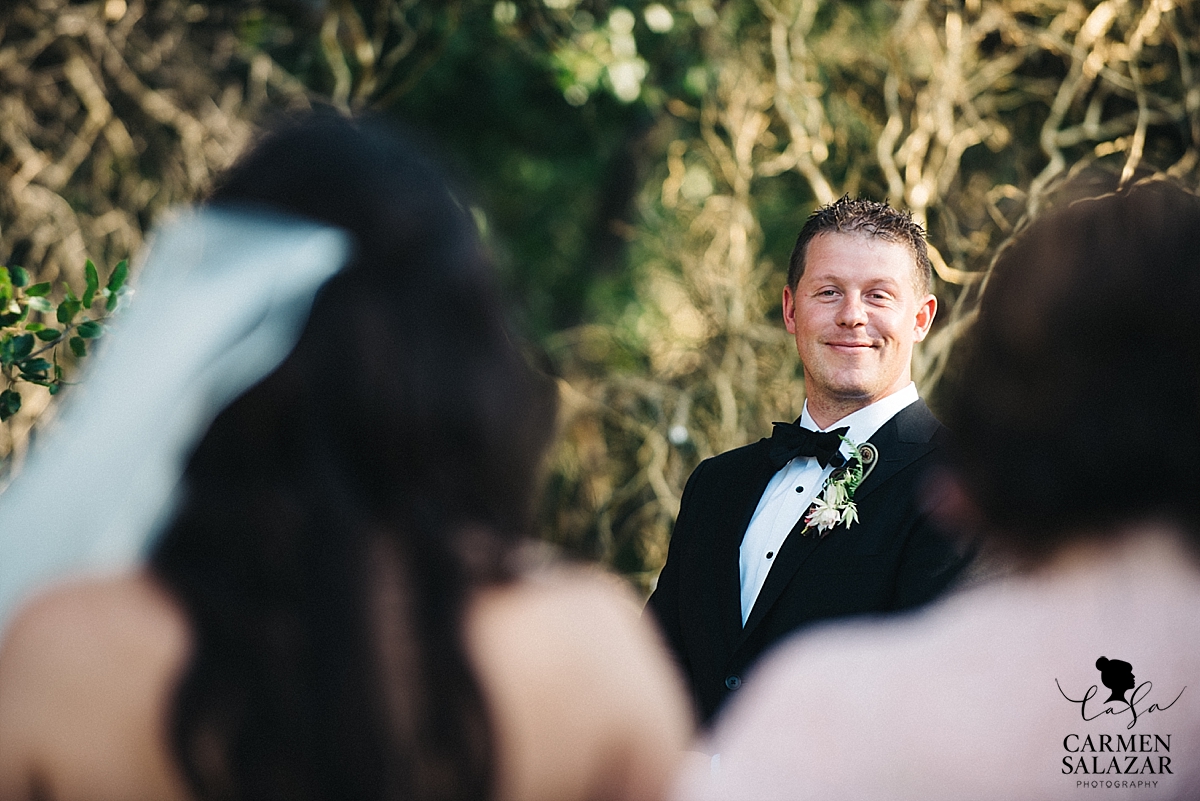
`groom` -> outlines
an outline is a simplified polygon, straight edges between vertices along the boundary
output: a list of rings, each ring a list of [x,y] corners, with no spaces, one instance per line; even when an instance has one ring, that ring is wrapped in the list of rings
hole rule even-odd
[[[921,225],[885,204],[845,197],[813,213],[798,236],[782,298],[785,327],[793,335],[804,370],[806,401],[797,424],[777,424],[772,437],[701,462],[687,482],[664,568],[649,604],[686,675],[701,718],[707,723],[765,650],[795,630],[826,618],[896,611],[919,605],[940,593],[964,565],[963,552],[936,530],[927,516],[919,494],[948,434],[917,395],[910,364],[914,344],[925,339],[936,313],[937,299],[931,294],[932,270]]]

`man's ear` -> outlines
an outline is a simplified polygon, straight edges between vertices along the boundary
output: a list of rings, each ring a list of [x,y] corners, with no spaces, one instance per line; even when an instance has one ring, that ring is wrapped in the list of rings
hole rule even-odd
[[[795,299],[791,287],[785,285],[782,295],[782,304],[783,316],[786,330],[791,334],[795,334],[796,329],[795,312]]]
[[[932,294],[928,294],[921,302],[915,315],[914,336],[914,342],[922,342],[928,334],[936,315],[937,307],[937,298]]]

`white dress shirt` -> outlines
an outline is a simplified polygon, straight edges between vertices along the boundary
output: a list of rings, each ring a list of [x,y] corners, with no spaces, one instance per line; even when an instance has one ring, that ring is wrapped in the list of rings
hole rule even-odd
[[[767,484],[740,546],[739,558],[740,566],[742,623],[745,624],[783,542],[824,486],[834,468],[821,466],[815,457],[796,457],[776,473]],[[809,413],[806,401],[800,420],[801,425],[812,430],[828,431],[845,426],[849,428],[844,436],[856,444],[865,443],[881,427],[897,413],[919,399],[915,384],[910,382],[906,387],[833,423],[825,429],[818,429]],[[850,456],[849,448],[843,443],[842,454]]]

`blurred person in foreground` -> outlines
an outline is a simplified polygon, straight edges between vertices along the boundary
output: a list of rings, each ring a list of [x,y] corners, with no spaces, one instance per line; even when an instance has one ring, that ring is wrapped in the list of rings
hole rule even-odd
[[[944,513],[975,523],[991,546],[1019,560],[1020,572],[954,596],[908,619],[831,626],[781,645],[754,676],[754,683],[717,724],[709,746],[720,758],[680,778],[678,799],[1090,799],[1117,795],[1147,799],[1200,798],[1200,477],[1200,200],[1172,183],[1154,179],[1105,196],[1076,201],[1031,223],[997,258],[966,348],[947,418],[956,433],[955,467]]]
[[[949,434],[919,397],[911,376],[912,349],[931,329],[937,306],[924,231],[908,214],[874,201],[845,197],[813,213],[797,238],[782,296],[783,318],[803,364],[806,402],[796,423],[776,423],[771,437],[701,462],[687,482],[665,564],[649,604],[685,674],[701,719],[707,722],[739,687],[759,657],[780,639],[823,619],[911,609],[941,594],[965,564],[964,552],[934,525],[920,499],[928,474],[943,452]]]
[[[688,733],[685,704],[664,651],[639,616],[636,600],[612,578],[535,559],[527,539],[543,453],[555,427],[553,383],[532,371],[510,339],[492,272],[468,213],[425,159],[381,125],[327,116],[284,127],[263,140],[228,173],[203,209],[176,222],[157,239],[137,302],[169,304],[211,274],[262,276],[254,289],[220,282],[184,300],[206,321],[227,320],[222,331],[203,329],[186,347],[218,358],[242,348],[261,321],[306,293],[287,284],[308,273],[310,310],[300,316],[290,340],[218,413],[189,436],[176,410],[226,379],[244,360],[213,371],[207,355],[153,419],[127,419],[98,392],[75,433],[124,426],[131,437],[154,432],[91,470],[138,472],[147,459],[176,472],[168,456],[151,454],[169,434],[188,458],[177,495],[144,564],[113,576],[75,580],[32,598],[9,624],[0,655],[0,797],[7,799],[652,799],[660,796]],[[107,366],[140,365],[143,386],[126,387],[129,405],[160,393],[153,354],[172,329],[146,333],[131,308],[129,326],[113,333]],[[108,527],[107,493],[91,517]],[[36,482],[12,490],[38,494]]]

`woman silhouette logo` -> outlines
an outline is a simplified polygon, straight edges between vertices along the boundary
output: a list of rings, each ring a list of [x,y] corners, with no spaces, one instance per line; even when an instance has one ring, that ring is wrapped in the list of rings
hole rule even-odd
[[[1095,663],[1096,668],[1101,672],[1101,682],[1112,691],[1106,702],[1118,700],[1127,704],[1131,703],[1125,697],[1126,692],[1135,687],[1135,680],[1130,663],[1116,659],[1110,660],[1102,655]]]

